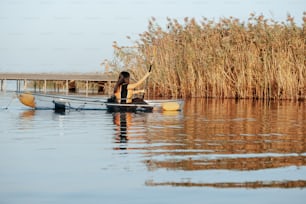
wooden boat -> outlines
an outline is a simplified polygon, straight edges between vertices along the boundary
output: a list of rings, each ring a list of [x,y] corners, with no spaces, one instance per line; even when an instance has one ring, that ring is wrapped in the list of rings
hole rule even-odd
[[[18,97],[20,102],[26,106],[35,109],[52,109],[58,112],[63,112],[67,110],[106,110],[110,112],[135,112],[139,111],[143,112],[162,111],[179,111],[183,109],[184,101],[182,100],[146,100],[145,103],[120,104],[107,102],[107,98],[95,97],[66,96],[60,95],[54,95],[34,93],[22,93],[18,95]]]

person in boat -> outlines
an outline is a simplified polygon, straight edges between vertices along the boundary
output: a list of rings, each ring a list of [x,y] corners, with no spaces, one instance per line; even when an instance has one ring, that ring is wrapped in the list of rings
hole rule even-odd
[[[138,93],[144,93],[144,90],[135,90],[135,88],[136,88],[144,82],[150,74],[151,73],[151,69],[149,69],[149,72],[141,79],[138,82],[134,83],[130,83],[130,73],[126,71],[122,71],[119,76],[118,80],[114,88],[114,96],[108,101],[122,104],[131,103],[146,103],[140,98],[133,98],[133,94],[134,95]]]

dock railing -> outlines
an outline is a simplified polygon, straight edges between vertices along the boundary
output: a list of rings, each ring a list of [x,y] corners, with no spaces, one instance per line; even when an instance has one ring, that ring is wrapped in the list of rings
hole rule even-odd
[[[113,73],[10,73],[6,72],[2,73],[0,71],[0,87],[1,91],[6,91],[6,81],[11,80],[16,81],[16,92],[25,91],[28,87],[28,83],[32,81],[35,84],[39,82],[39,89],[41,89],[40,84],[44,84],[42,86],[43,92],[47,92],[47,82],[60,82],[61,86],[63,86],[67,94],[71,88],[72,82],[85,82],[85,92],[88,96],[89,83],[96,83],[100,86],[104,93],[109,91],[104,89],[112,84],[110,83],[116,82],[117,78]]]

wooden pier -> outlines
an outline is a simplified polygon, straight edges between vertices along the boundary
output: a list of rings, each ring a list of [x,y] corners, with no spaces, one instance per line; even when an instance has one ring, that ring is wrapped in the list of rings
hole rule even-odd
[[[97,83],[102,86],[110,85],[112,83],[117,81],[117,76],[111,73],[0,73],[0,81],[1,79],[0,88],[2,92],[6,90],[6,80],[12,80],[16,81],[16,91],[22,91],[26,90],[28,82],[31,81],[35,82],[43,83],[43,91],[46,92],[47,90],[47,82],[51,81],[55,82],[59,82],[64,86],[67,93],[68,93],[71,82],[85,82],[86,86],[86,96],[88,93],[88,87],[89,83]],[[23,86],[21,85],[23,81]]]

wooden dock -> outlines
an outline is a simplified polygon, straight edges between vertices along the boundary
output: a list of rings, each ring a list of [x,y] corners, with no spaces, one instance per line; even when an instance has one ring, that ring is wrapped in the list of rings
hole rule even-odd
[[[1,82],[0,85],[1,91],[5,91],[5,84],[7,80],[12,80],[16,81],[16,91],[21,91],[27,88],[28,81],[41,82],[43,83],[43,91],[46,92],[47,88],[47,82],[51,81],[56,82],[60,82],[65,85],[66,92],[68,92],[70,83],[73,82],[80,81],[85,82],[86,86],[86,94],[88,94],[88,84],[91,82],[102,84],[102,86],[106,84],[110,84],[117,81],[117,76],[111,73],[0,73],[0,78]],[[22,84],[23,81],[23,88]]]

